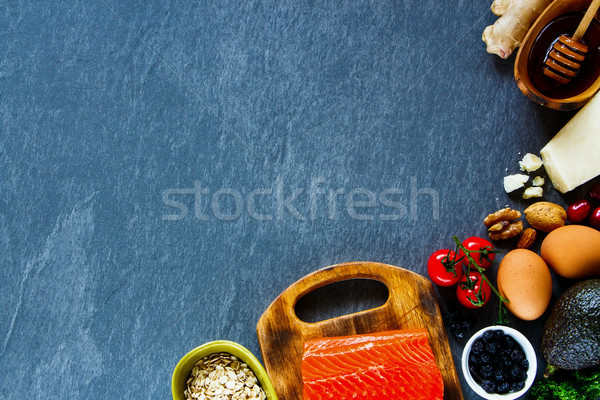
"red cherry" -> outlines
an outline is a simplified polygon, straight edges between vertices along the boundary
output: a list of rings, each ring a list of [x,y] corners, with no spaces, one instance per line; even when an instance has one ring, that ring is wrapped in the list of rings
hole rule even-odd
[[[591,226],[596,229],[600,230],[600,207],[594,209],[590,215],[589,220]]]
[[[600,182],[597,182],[590,188],[589,195],[592,200],[596,201],[600,201]]]
[[[571,204],[567,209],[567,216],[570,222],[577,224],[585,220],[588,216],[591,210],[591,204],[586,200],[580,200]]]

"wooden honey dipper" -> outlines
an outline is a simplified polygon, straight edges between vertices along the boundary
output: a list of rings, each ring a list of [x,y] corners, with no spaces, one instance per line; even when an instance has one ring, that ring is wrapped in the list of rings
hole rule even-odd
[[[579,70],[588,50],[588,46],[580,41],[589,26],[600,6],[600,0],[593,0],[587,10],[572,37],[565,34],[560,36],[551,49],[544,62],[544,67],[543,71],[545,75],[562,84],[567,84],[574,78]]]

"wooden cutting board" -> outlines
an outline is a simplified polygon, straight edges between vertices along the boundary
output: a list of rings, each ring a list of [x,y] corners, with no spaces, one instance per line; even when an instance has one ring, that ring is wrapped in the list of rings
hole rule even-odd
[[[336,336],[342,336],[408,328],[427,328],[430,344],[444,381],[444,400],[463,400],[462,392],[432,283],[421,275],[398,267],[379,263],[365,262],[356,262],[330,266],[312,273],[294,283],[273,301],[260,318],[257,325],[257,333],[263,361],[279,398],[285,400],[302,400],[301,362],[304,342],[309,339]],[[297,301],[310,292],[325,285],[345,280],[358,278],[376,280],[385,284],[389,292],[388,301],[379,307],[314,323],[308,323],[300,320],[294,311]]]

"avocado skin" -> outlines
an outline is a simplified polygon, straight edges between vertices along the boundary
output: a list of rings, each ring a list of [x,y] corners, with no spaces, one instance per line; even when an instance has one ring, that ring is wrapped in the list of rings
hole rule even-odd
[[[578,283],[568,288],[558,299],[545,325],[545,331],[542,338],[542,347],[543,355],[550,366],[570,370],[576,370],[593,366],[600,364],[600,279],[589,279]]]

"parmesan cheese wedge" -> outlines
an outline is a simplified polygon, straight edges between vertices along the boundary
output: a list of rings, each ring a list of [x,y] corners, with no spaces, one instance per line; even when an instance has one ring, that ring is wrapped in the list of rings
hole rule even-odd
[[[550,141],[540,152],[546,170],[555,188],[562,193],[568,192],[599,175],[600,175],[600,95],[595,95]]]

